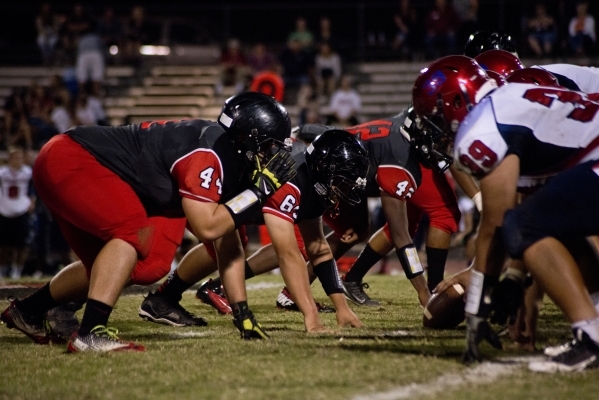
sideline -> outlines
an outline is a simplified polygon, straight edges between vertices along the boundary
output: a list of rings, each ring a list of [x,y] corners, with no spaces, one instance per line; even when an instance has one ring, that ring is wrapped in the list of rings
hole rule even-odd
[[[352,397],[352,400],[393,400],[417,398],[419,396],[432,395],[450,390],[455,390],[464,385],[482,385],[492,383],[502,376],[512,375],[521,368],[524,364],[544,357],[540,356],[531,356],[529,357],[512,357],[498,358],[497,361],[486,361],[474,367],[465,369],[459,373],[450,373],[442,375],[425,383],[414,383],[407,385],[397,387],[386,391],[359,395]]]

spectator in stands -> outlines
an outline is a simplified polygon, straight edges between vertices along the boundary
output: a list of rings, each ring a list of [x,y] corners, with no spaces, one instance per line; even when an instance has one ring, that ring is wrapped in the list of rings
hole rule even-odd
[[[65,22],[62,27],[61,34],[61,45],[65,53],[65,58],[64,62],[71,65],[76,56],[77,46],[80,36],[85,32],[89,31],[92,27],[92,20],[81,3],[75,3],[70,14],[67,17]]]
[[[544,3],[538,0],[535,4],[535,13],[533,17],[528,20],[526,25],[527,29],[527,41],[535,56],[540,57],[545,57],[553,55],[553,51],[557,38],[555,19],[547,13],[547,9]]]
[[[399,0],[399,9],[394,14],[393,19],[395,32],[391,40],[391,47],[393,51],[399,53],[400,57],[403,58],[409,57],[415,47],[416,41],[416,33],[418,24],[416,11],[409,0]]]
[[[347,74],[341,77],[340,87],[332,94],[329,106],[331,114],[329,116],[327,124],[342,127],[346,127],[359,124],[359,118],[358,120],[362,105],[361,95],[353,88],[353,77]]]
[[[90,24],[89,28],[83,32],[79,39],[77,47],[76,68],[76,74],[79,92],[90,82],[94,87],[94,93],[100,93],[104,79],[105,67],[105,49],[101,37],[96,31],[94,26]]]
[[[63,19],[52,10],[51,4],[46,2],[41,5],[40,10],[35,19],[35,23],[37,32],[37,44],[41,53],[44,65],[50,65],[54,60],[54,52],[59,39],[59,34],[63,21]]]
[[[27,149],[31,149],[32,145],[32,139],[31,128],[27,120],[28,114],[25,99],[26,91],[21,89],[13,89],[13,92],[8,97],[4,105],[4,116],[3,139],[3,149],[13,146],[18,145]]]
[[[576,56],[593,54],[596,40],[595,21],[594,17],[588,13],[588,6],[589,4],[587,0],[582,0],[577,3],[576,8],[576,15],[570,20],[569,29],[569,45]]]
[[[35,207],[35,200],[32,189],[32,171],[30,166],[25,164],[25,155],[22,148],[10,146],[8,150],[8,161],[6,165],[0,167],[0,261],[0,270],[6,270],[11,267],[10,278],[20,279],[28,253],[30,236],[30,216]]]
[[[28,113],[28,123],[31,127],[32,143],[33,150],[39,150],[44,143],[57,133],[56,129],[50,118],[50,114],[53,106],[51,97],[49,96],[47,88],[34,81],[28,89],[25,102]]]
[[[287,40],[288,43],[292,41],[297,41],[303,51],[309,54],[313,53],[314,38],[314,34],[308,28],[306,19],[302,16],[298,16],[295,21],[295,30],[289,33]]]
[[[122,47],[124,38],[124,27],[122,21],[116,17],[114,7],[108,6],[104,8],[102,16],[97,22],[97,32],[100,36],[105,50],[109,50],[112,46],[116,46],[122,53],[123,49]],[[107,59],[110,53],[109,52],[105,54]],[[114,56],[118,56],[118,53]]]
[[[75,108],[75,118],[74,125],[107,125],[106,120],[106,116],[101,101],[97,95],[94,95],[93,86],[88,85],[80,93],[76,101]]]
[[[292,39],[287,42],[287,46],[283,50],[279,56],[279,60],[281,67],[282,76],[285,83],[286,103],[291,103],[295,104],[300,101],[305,97],[311,86],[311,76],[313,69],[313,58],[303,50],[301,42],[296,39]]]
[[[331,48],[339,52],[341,45],[339,38],[334,33],[332,29],[331,21],[329,17],[324,15],[319,17],[319,28],[315,36],[315,45],[318,46],[325,42],[330,44]]]
[[[242,92],[248,83],[248,78],[251,74],[246,57],[242,50],[240,41],[236,38],[232,38],[227,41],[226,47],[223,51],[220,57],[220,61],[221,73],[219,81],[216,88],[216,93],[221,93],[224,86],[234,86],[234,95]]]
[[[438,58],[439,56],[449,54],[456,54],[456,34],[460,25],[460,21],[459,16],[452,6],[450,0],[435,0],[435,4],[431,11],[427,14],[425,24],[426,33],[424,43],[425,45],[426,57],[430,59]]]
[[[320,99],[328,99],[336,89],[342,72],[341,57],[333,50],[328,42],[324,42],[319,44],[320,49],[315,58],[314,69],[315,73],[316,91]]]
[[[73,116],[70,110],[70,95],[64,92],[60,93],[56,93],[54,97],[54,105],[51,114],[50,118],[56,129],[60,133],[66,132],[68,129],[74,125]]]
[[[268,50],[267,46],[262,42],[258,42],[253,45],[250,53],[247,58],[247,64],[253,77],[258,73],[265,71],[271,71],[276,72],[278,69],[278,62],[275,54]]]
[[[145,8],[141,6],[134,6],[131,10],[130,15],[126,22],[125,26],[124,57],[127,62],[137,63],[141,60],[140,55],[140,47],[144,44],[148,44],[150,37],[150,28],[146,20]]]

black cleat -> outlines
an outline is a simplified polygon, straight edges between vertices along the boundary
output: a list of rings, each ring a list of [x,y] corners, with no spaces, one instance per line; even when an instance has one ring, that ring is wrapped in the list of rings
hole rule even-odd
[[[358,282],[342,281],[344,293],[347,299],[357,305],[372,306],[380,306],[380,302],[372,299],[364,292],[364,288],[369,288],[367,283]]]
[[[12,300],[9,306],[4,310],[0,316],[0,319],[6,324],[8,328],[13,328],[19,330],[38,344],[47,344],[58,339],[47,332],[44,327],[43,314],[37,315],[29,315],[22,312],[17,308],[18,300]]]
[[[536,372],[554,373],[557,372],[572,372],[595,368],[599,368],[599,345],[591,339],[586,333],[579,329],[575,330],[575,340],[571,342],[566,350],[546,360],[529,363],[529,369]]]
[[[206,326],[207,322],[203,318],[195,316],[186,310],[177,302],[166,296],[162,296],[155,294],[149,293],[140,306],[137,314],[144,320],[178,327],[189,326]]]
[[[69,303],[63,306],[59,306],[47,311],[44,317],[44,326],[47,332],[65,341],[69,341],[73,334],[79,330],[80,325],[75,313],[80,307],[78,303]]]

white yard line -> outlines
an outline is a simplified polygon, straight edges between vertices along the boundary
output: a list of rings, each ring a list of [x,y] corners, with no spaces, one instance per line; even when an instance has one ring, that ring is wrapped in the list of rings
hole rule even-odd
[[[521,364],[530,362],[543,357],[523,357],[501,358],[499,362],[492,362],[488,361],[466,369],[459,373],[450,373],[442,375],[426,383],[415,383],[398,387],[382,392],[358,395],[352,398],[352,400],[388,400],[411,399],[419,396],[432,395],[450,390],[454,390],[461,386],[472,384],[477,385],[488,384],[492,383],[502,376],[510,375],[522,367]]]

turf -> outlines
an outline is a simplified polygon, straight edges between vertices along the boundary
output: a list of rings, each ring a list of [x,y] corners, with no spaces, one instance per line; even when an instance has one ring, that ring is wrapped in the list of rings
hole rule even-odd
[[[468,367],[459,362],[464,346],[464,324],[454,330],[434,331],[422,327],[422,313],[410,284],[403,276],[368,276],[371,297],[383,301],[380,308],[353,307],[366,326],[362,329],[344,329],[335,333],[315,336],[304,334],[301,314],[276,310],[274,303],[282,282],[278,275],[255,277],[247,283],[251,286],[262,282],[266,288],[248,291],[250,305],[259,321],[272,336],[270,341],[242,342],[229,316],[220,316],[212,309],[196,300],[192,292],[185,293],[182,304],[191,311],[206,318],[210,326],[199,328],[175,328],[142,321],[136,314],[142,295],[122,296],[111,317],[111,324],[119,329],[121,337],[144,344],[148,349],[146,353],[86,354],[67,354],[65,345],[39,346],[16,331],[0,327],[0,352],[1,362],[0,399],[350,399],[355,397],[384,399],[403,398],[399,387],[438,387],[437,392],[416,391],[409,398],[440,399],[596,399],[599,373],[595,370],[580,373],[548,375],[529,372],[524,364],[514,364],[511,373],[484,382],[448,383],[454,376],[462,379],[475,371],[476,365]],[[546,299],[539,323],[539,348],[565,341],[570,335],[568,325],[557,309]],[[504,351],[498,352],[483,344],[483,351],[488,358],[500,362],[502,357],[528,355],[504,338]],[[329,304],[320,286],[316,283],[312,289],[317,300]],[[335,327],[335,315],[321,315],[327,327]],[[8,301],[0,301],[3,310]]]

